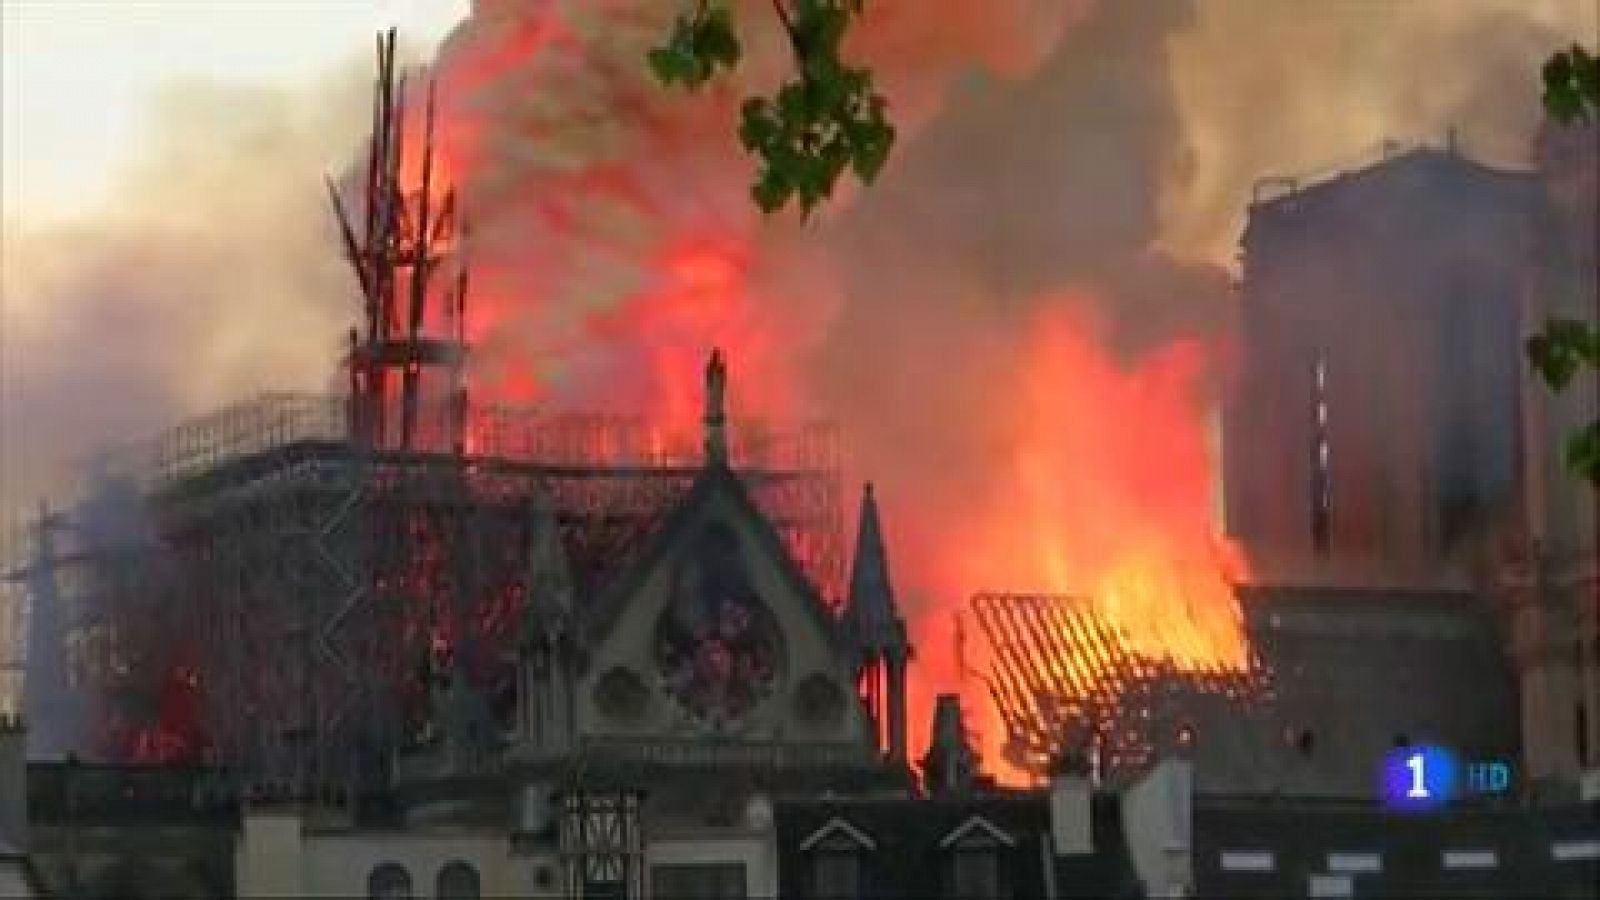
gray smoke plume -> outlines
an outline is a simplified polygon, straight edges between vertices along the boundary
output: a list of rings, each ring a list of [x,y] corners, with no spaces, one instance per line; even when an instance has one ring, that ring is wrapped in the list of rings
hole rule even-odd
[[[319,388],[329,381],[342,326],[357,307],[329,220],[321,181],[324,170],[349,158],[365,125],[365,67],[353,67],[310,92],[196,83],[172,85],[155,113],[150,142],[122,175],[102,212],[87,220],[32,228],[24,221],[4,230],[4,353],[0,357],[0,508],[16,509],[69,484],[77,467],[105,445],[129,441],[242,394],[269,389]]]
[[[229,399],[267,389],[323,388],[330,380],[341,327],[355,309],[354,290],[328,222],[321,174],[351,157],[365,123],[367,63],[363,60],[306,91],[200,83],[173,84],[154,112],[149,144],[136,153],[99,212],[85,219],[37,225],[24,220],[9,222],[0,237],[0,285],[0,523],[0,572],[31,560],[37,535],[26,525],[42,497],[72,526],[55,537],[62,554],[138,545],[144,524],[136,508],[92,474],[110,452]],[[0,593],[0,661],[21,657],[28,621],[58,639],[86,585],[79,565],[55,574],[40,572]],[[80,747],[84,717],[55,702],[66,673],[59,640],[48,640],[29,649],[31,682],[39,687],[31,740],[41,753]],[[52,609],[27,612],[28,596]]]
[[[1521,157],[1537,120],[1537,66],[1549,51],[1597,33],[1591,0],[1352,0],[1331,5],[1248,0],[1053,3],[1049,0],[880,0],[852,48],[887,84],[903,140],[879,184],[846,191],[813,227],[758,217],[745,194],[752,165],[734,146],[734,109],[747,89],[769,85],[787,63],[773,30],[754,36],[743,80],[690,97],[655,86],[641,62],[675,5],[614,1],[484,2],[441,50],[441,145],[472,216],[480,396],[534,396],[587,406],[649,402],[681,412],[708,344],[731,346],[735,408],[825,412],[843,422],[855,469],[882,479],[886,521],[908,582],[975,506],[1002,508],[1026,492],[1015,471],[1016,422],[992,413],[1015,400],[1041,315],[1072,315],[1105,358],[1090,362],[1134,379],[1178,339],[1203,349],[1192,383],[1158,383],[1193,412],[1171,453],[1190,461],[1205,457],[1203,421],[1215,404],[1231,314],[1226,270],[1251,181],[1264,174],[1304,171],[1362,155],[1382,137],[1437,136],[1457,125],[1466,150]],[[91,450],[255,389],[325,386],[355,297],[331,231],[319,178],[331,159],[356,157],[367,124],[364,68],[316,99],[273,91],[190,86],[159,120],[153,143],[105,216],[64,229],[5,232],[5,351],[0,360],[0,507],[14,507],[61,483],[65,467]],[[1089,497],[1111,482],[1116,505],[1139,499],[1162,473],[1160,455],[1141,455],[1112,473],[1081,465],[1067,495]],[[1072,396],[1069,383],[1049,414],[1080,430],[1142,416]],[[1108,518],[1092,505],[1075,511],[1080,531]],[[746,19],[768,14],[768,3],[741,3]]]

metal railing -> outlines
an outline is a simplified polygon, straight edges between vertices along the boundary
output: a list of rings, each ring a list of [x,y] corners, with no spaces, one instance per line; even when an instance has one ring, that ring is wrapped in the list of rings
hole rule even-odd
[[[107,452],[94,469],[129,478],[146,487],[156,487],[201,475],[236,461],[305,442],[342,443],[350,439],[347,401],[342,396],[283,392],[264,394],[180,423],[147,441],[131,443]],[[701,435],[696,427],[663,427],[642,416],[563,411],[529,407],[481,406],[468,413],[463,449],[470,456],[540,463],[556,467],[696,467],[702,462]],[[782,429],[760,419],[744,419],[730,424],[729,441],[733,460],[739,467],[797,471],[837,471],[840,457],[837,428],[827,422],[810,422]],[[453,441],[446,440],[448,408],[425,408],[416,449],[425,452],[454,452]]]

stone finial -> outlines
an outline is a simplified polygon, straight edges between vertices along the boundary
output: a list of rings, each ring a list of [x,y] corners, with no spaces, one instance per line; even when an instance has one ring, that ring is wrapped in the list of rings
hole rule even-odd
[[[726,415],[725,402],[727,375],[724,357],[720,349],[714,348],[708,360],[705,372],[704,446],[706,463],[712,465],[726,465],[728,460],[726,433]]]

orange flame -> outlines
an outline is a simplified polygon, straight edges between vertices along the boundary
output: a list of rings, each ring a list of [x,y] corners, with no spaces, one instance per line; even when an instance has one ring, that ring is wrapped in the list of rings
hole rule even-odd
[[[511,179],[489,157],[509,136],[486,137],[486,105],[471,96],[537,57],[560,57],[581,40],[552,15],[483,23],[471,44],[459,43],[440,91],[439,172],[469,180],[474,216],[510,218],[497,246],[475,255],[466,334],[475,351],[471,394],[478,403],[578,400],[583,407],[650,412],[663,443],[697,438],[702,365],[712,345],[729,351],[733,416],[791,415],[812,385],[796,377],[808,347],[801,329],[827,327],[784,318],[793,311],[755,300],[774,286],[757,268],[763,243],[727,131],[732,102],[718,94],[702,95],[695,106],[673,94],[671,115],[640,120],[635,148],[602,132],[591,154],[518,169]],[[1013,590],[1081,595],[1126,643],[1129,652],[1195,671],[1243,669],[1249,653],[1230,581],[1244,576],[1243,564],[1216,538],[1211,491],[1213,464],[1199,387],[1210,363],[1198,342],[1179,342],[1126,366],[1107,353],[1091,321],[1066,311],[1086,305],[1071,296],[1035,306],[1053,311],[1037,322],[1012,371],[993,372],[987,458],[954,460],[955,465],[983,467],[987,483],[980,495],[932,504],[925,484],[893,490],[894,472],[871,472],[886,483],[886,525],[894,539],[891,552],[918,648],[909,693],[913,747],[925,747],[935,692],[960,691],[986,765],[1006,782],[1021,776],[1003,768],[999,719],[979,680],[965,674],[989,667],[975,629],[962,629],[958,611],[980,590]],[[656,85],[606,81],[622,109],[656,96]],[[519,153],[555,140],[538,115],[517,130]],[[569,89],[554,78],[566,69],[553,63],[542,80],[512,81],[519,96]],[[679,191],[676,176],[699,185],[701,170],[723,167],[731,174],[703,192]],[[567,283],[577,271],[608,270],[594,291]],[[943,20],[906,14],[904,27]],[[693,130],[714,122],[714,144]],[[632,219],[649,220],[649,228],[627,228]],[[938,409],[933,391],[917,400]],[[583,133],[589,116],[567,123]],[[970,4],[986,16],[993,4]]]
[[[1085,320],[1058,311],[1044,316],[1008,392],[998,391],[996,415],[1008,439],[1009,457],[997,459],[989,502],[967,523],[934,539],[940,551],[916,563],[932,568],[933,584],[943,597],[964,600],[982,590],[1024,590],[1086,597],[1094,612],[1117,633],[1130,653],[1195,672],[1244,670],[1250,654],[1232,582],[1244,576],[1243,562],[1215,533],[1211,498],[1212,461],[1198,388],[1206,360],[1198,343],[1177,342],[1125,369],[1101,350]],[[981,682],[960,670],[983,672],[989,663],[970,633],[963,636],[965,660],[954,659],[949,605],[942,605],[917,620],[921,669],[931,688],[960,691],[987,768],[1003,781],[1020,782],[1024,775],[1009,768],[1000,754],[1005,732]]]

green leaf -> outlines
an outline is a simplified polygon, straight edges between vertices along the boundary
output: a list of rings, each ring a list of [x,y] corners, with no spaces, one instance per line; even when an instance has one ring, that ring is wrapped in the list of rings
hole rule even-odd
[[[792,123],[803,123],[807,119],[809,107],[805,82],[793,82],[784,86],[777,95],[777,116],[780,121]]]
[[[1600,333],[1581,320],[1553,319],[1547,323],[1544,331],[1527,340],[1526,350],[1531,363],[1550,387],[1556,391],[1564,390],[1583,366],[1600,367]]]
[[[751,98],[744,103],[741,112],[741,123],[739,133],[741,145],[748,152],[755,152],[772,144],[779,134],[781,126],[764,98]]]
[[[1590,114],[1600,110],[1600,58],[1591,55],[1580,46],[1574,45],[1570,50],[1551,57],[1542,67],[1542,78],[1544,86],[1543,103],[1550,116],[1558,122],[1568,124],[1578,121],[1587,121]]]
[[[1564,390],[1584,367],[1600,368],[1600,328],[1578,320],[1557,319],[1547,322],[1543,331],[1528,340],[1526,348],[1530,362],[1551,388],[1557,391]],[[1591,114],[1600,113],[1600,58],[1575,45],[1568,51],[1551,56],[1542,69],[1544,107],[1552,118],[1561,123],[1586,121]],[[1569,437],[1565,447],[1566,461],[1573,471],[1592,483],[1600,485],[1600,420],[1592,422]]]
[[[741,53],[741,47],[734,29],[730,11],[724,7],[712,7],[700,21],[695,31],[694,44],[698,56],[716,65],[731,68],[738,63]]]
[[[648,51],[647,59],[653,74],[665,85],[681,85],[692,90],[707,82],[720,68],[731,69],[738,63],[741,51],[729,9],[722,4],[705,4],[692,16],[680,16],[675,20],[666,43]]]
[[[654,48],[648,53],[648,60],[653,72],[660,81],[666,84],[690,81],[693,71],[693,60],[673,46],[668,45]]]
[[[852,21],[864,10],[864,0],[778,0],[776,7],[795,55],[796,75],[769,97],[749,97],[742,106],[736,134],[743,149],[760,161],[750,192],[757,207],[770,214],[793,201],[805,218],[831,195],[839,179],[848,170],[864,183],[871,183],[887,162],[896,136],[886,117],[887,101],[875,91],[870,70],[847,66],[839,55]],[[665,43],[649,52],[650,69],[662,83],[695,89],[722,70],[735,68],[742,53],[727,2],[700,2],[694,14],[677,18]]]
[[[1579,475],[1594,483],[1600,484],[1600,420],[1597,420],[1570,436],[1566,444],[1566,460],[1569,467]]]
[[[759,208],[765,213],[775,212],[786,203],[793,191],[792,184],[775,171],[767,168],[752,187],[752,197]]]
[[[853,160],[854,168],[858,178],[865,183],[872,183],[887,160],[895,135],[891,126],[881,123],[869,128],[867,134],[858,144],[859,148]]]

